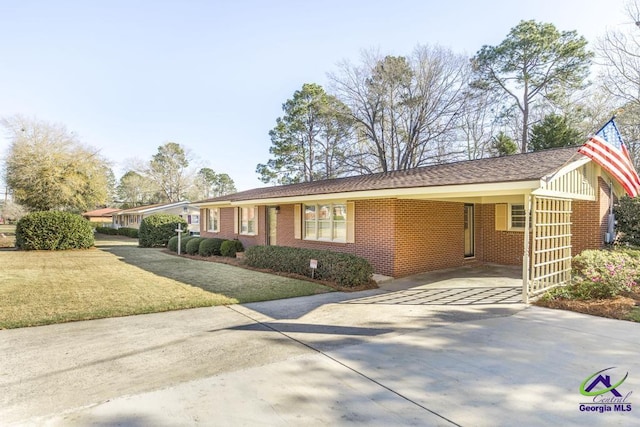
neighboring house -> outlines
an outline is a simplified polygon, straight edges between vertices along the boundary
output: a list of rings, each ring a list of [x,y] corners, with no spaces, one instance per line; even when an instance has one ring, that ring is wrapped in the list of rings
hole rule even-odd
[[[104,226],[109,227],[112,223],[112,214],[116,212],[120,211],[120,209],[112,208],[103,208],[82,213],[82,216],[90,222],[95,224],[99,226]]]
[[[200,215],[198,207],[191,207],[188,201],[150,205],[121,210],[112,214],[112,226],[115,228],[126,227],[138,229],[144,218],[151,215],[160,213],[165,214],[174,214],[180,216],[187,221],[190,234],[199,233],[200,229]]]
[[[480,262],[522,266],[525,298],[555,284],[565,283],[570,279],[571,257],[584,249],[603,247],[607,225],[611,179],[597,164],[577,152],[577,146],[509,156],[453,163],[406,170],[255,189],[196,202],[201,211],[201,236],[237,238],[245,245],[275,245],[324,249],[356,254],[370,261],[376,273],[397,277]],[[623,195],[622,188],[614,180],[613,193]]]

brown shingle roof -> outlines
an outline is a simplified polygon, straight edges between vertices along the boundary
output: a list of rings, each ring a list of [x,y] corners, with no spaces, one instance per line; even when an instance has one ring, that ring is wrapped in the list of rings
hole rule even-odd
[[[554,172],[575,156],[574,161],[583,156],[577,153],[577,147],[568,147],[523,154],[466,161],[424,167],[407,170],[356,176],[272,187],[258,188],[210,199],[200,201],[196,203],[249,200],[349,192],[398,188],[433,187],[440,186],[537,180]]]
[[[111,214],[120,210],[121,209],[111,208],[103,208],[95,210],[89,211],[83,213],[82,216],[89,217],[111,217]]]

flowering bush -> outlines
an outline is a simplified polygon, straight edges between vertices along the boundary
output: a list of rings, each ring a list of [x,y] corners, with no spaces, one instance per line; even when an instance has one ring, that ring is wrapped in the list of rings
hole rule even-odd
[[[631,291],[637,284],[640,273],[640,257],[638,251],[585,250],[573,259],[573,285],[568,289],[576,299],[596,299],[609,298],[617,295],[621,292]]]

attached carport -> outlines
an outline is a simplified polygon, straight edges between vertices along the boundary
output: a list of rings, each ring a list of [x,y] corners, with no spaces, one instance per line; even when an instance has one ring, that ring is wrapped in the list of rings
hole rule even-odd
[[[601,247],[604,243],[611,197],[622,192],[622,188],[598,165],[587,158],[577,154],[559,168],[538,180],[504,182],[497,184],[485,184],[439,187],[420,195],[408,195],[404,197],[419,200],[453,201],[480,207],[493,205],[494,212],[495,232],[510,232],[512,223],[511,206],[515,203],[524,204],[521,255],[522,262],[518,279],[522,301],[527,302],[553,287],[569,284],[571,280],[571,259],[585,247]],[[444,275],[453,275],[449,279],[439,282],[440,287],[464,288],[468,285],[457,286],[454,278],[468,284],[471,279],[466,270],[458,268],[445,271]],[[578,233],[578,244],[574,246],[574,222]],[[437,277],[441,272],[425,273],[424,278]],[[513,274],[506,273],[511,287],[515,284]],[[477,260],[491,264],[492,260],[485,256]],[[476,236],[475,241],[481,243],[482,237]],[[505,272],[510,270],[510,266],[504,266]],[[418,275],[406,279],[414,280]],[[486,236],[488,231],[484,230],[482,234]],[[401,278],[397,283],[404,283]]]
[[[513,304],[522,303],[522,279],[520,267],[489,264],[478,264],[423,273],[385,282],[379,284],[380,289],[387,292],[381,294],[350,300],[349,304],[414,305],[443,305],[456,306],[502,304]]]

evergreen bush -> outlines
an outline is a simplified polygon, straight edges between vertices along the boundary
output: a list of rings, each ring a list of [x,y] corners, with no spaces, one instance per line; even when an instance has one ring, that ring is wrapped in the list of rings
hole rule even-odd
[[[220,251],[220,247],[224,239],[216,238],[205,238],[200,242],[199,251],[199,255],[206,257],[214,255],[220,256],[221,255]]]
[[[159,247],[166,246],[170,238],[176,235],[176,230],[180,223],[182,230],[187,230],[188,223],[178,215],[166,214],[155,214],[147,217],[142,220],[139,231],[139,245],[142,247]]]
[[[204,239],[205,238],[198,237],[194,237],[189,240],[185,246],[185,252],[190,255],[197,255],[199,252],[199,248],[200,244]]]
[[[189,241],[195,238],[193,237],[195,236],[182,236],[180,242],[180,253],[182,254],[186,253],[186,246]]]
[[[374,270],[366,259],[350,254],[321,250],[274,246],[252,246],[246,250],[245,257],[247,264],[252,267],[280,272],[293,273],[311,277],[310,259],[318,260],[318,267],[314,274],[315,278],[332,282],[345,287],[355,287],[370,284]]]
[[[122,227],[118,229],[117,230],[117,234],[120,235],[129,237],[134,238],[139,238],[139,230],[134,228]]]
[[[237,248],[235,241],[231,240],[224,240],[221,245],[220,250],[222,256],[229,257],[234,257],[236,256]]]
[[[171,251],[173,252],[177,252],[178,242],[178,236],[174,236],[170,238],[167,244],[167,248]]]
[[[101,227],[99,226],[95,229],[97,233],[109,235],[117,235],[118,233],[118,229],[113,228],[109,227]]]
[[[51,250],[84,249],[92,247],[94,243],[94,229],[82,216],[66,212],[53,211],[32,212],[24,216],[18,221],[16,229],[16,247],[25,250]]]

